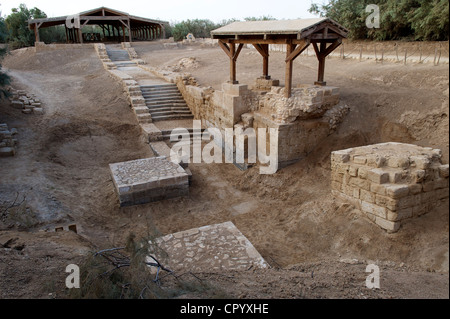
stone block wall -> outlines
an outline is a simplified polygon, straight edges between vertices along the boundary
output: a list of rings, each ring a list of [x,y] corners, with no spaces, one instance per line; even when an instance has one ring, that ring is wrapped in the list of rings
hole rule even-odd
[[[384,143],[374,145],[333,152],[331,156],[331,166],[332,170],[331,183],[333,195],[337,198],[353,205],[372,221],[389,232],[397,232],[405,220],[417,217],[430,212],[440,201],[449,198],[449,165],[442,164],[440,150],[399,143]]]

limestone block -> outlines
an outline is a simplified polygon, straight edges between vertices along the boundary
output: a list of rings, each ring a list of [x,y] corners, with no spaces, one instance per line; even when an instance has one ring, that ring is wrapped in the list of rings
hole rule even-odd
[[[248,91],[248,85],[239,84],[223,83],[222,85],[222,89],[225,94],[237,96],[241,96],[247,93]]]
[[[12,107],[18,109],[23,109],[24,105],[25,104],[21,101],[12,101],[11,104]]]
[[[389,221],[383,218],[377,217],[375,221],[375,223],[381,227],[382,228],[390,232],[397,232],[401,226],[401,224],[402,223],[398,222]]]
[[[387,209],[383,207],[370,203],[363,201],[362,200],[361,207],[362,211],[366,213],[369,213],[382,218],[385,219],[387,218]]]
[[[439,166],[439,173],[441,178],[449,178],[449,164],[445,164],[447,165],[443,165]]]
[[[410,192],[408,185],[389,185],[387,186],[386,187],[386,195],[391,198],[396,199],[402,198],[408,196]]]
[[[367,172],[367,179],[371,181],[372,182],[379,184],[384,184],[389,183],[389,173],[381,169],[377,168],[376,169],[372,169]]]
[[[162,134],[161,130],[154,125],[155,124],[149,123],[151,124],[141,124],[141,127],[144,132],[148,138],[149,141],[158,141],[162,140]]]
[[[14,148],[10,147],[4,147],[0,148],[0,157],[10,157],[15,155],[15,151]]]
[[[413,217],[413,209],[412,207],[410,208],[406,208],[395,212],[388,210],[387,217],[388,220],[391,221],[395,222],[399,221]]]
[[[39,115],[43,115],[44,113],[44,112],[43,108],[39,108],[37,107],[33,109],[33,113]]]

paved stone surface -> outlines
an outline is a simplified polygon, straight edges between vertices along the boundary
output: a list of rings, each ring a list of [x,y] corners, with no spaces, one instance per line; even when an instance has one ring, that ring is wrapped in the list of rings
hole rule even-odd
[[[110,167],[114,183],[120,199],[121,206],[137,205],[170,198],[189,195],[188,175],[184,169],[177,164],[171,162],[164,157],[155,157],[127,162],[110,164]]]
[[[160,249],[165,253],[158,252],[155,257],[166,267],[176,272],[191,271],[232,270],[246,270],[252,267],[265,268],[269,266],[251,243],[236,227],[231,221],[226,223],[207,226],[169,235],[156,239],[155,242]]]

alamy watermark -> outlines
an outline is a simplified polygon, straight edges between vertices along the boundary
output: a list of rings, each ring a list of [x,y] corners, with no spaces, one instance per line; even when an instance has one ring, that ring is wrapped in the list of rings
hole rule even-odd
[[[70,273],[70,275],[66,277],[66,281],[65,281],[67,289],[79,289],[80,287],[80,267],[74,264],[71,264],[66,267],[66,273]]]
[[[366,7],[366,13],[370,13],[370,14],[366,19],[366,25],[368,29],[380,28],[380,10],[379,6],[374,4],[371,4]]]
[[[380,269],[377,265],[371,264],[369,264],[366,268],[366,273],[370,273],[370,274],[366,279],[366,287],[370,289],[380,289]]]
[[[195,120],[193,123],[193,140],[188,129],[184,128],[178,128],[173,130],[170,137],[171,142],[175,143],[171,149],[170,157],[171,161],[178,164],[182,162],[186,164],[192,163],[196,164],[205,163],[209,164],[213,163],[220,164],[226,163],[233,164],[255,164],[259,162],[261,164],[260,169],[260,174],[275,174],[278,169],[278,130],[274,128],[259,128],[256,130],[253,128],[244,129],[239,127],[235,128],[227,128],[223,130],[216,128],[212,128],[202,131],[201,121]],[[201,141],[206,141],[210,143],[203,146]]]
[[[81,22],[80,17],[77,13],[76,15],[72,15],[67,17],[66,22],[66,24],[65,22],[67,28],[70,29],[74,28],[79,29],[81,28]]]

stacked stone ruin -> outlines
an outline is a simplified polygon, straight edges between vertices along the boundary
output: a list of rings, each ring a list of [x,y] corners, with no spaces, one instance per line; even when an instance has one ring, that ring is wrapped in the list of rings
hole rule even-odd
[[[36,95],[28,93],[24,90],[17,90],[11,87],[8,90],[10,94],[10,100],[12,108],[20,109],[25,114],[30,114],[34,113],[35,114],[42,115],[44,112],[42,105],[42,103],[40,99],[36,97]]]
[[[331,157],[332,179],[332,192],[337,198],[353,205],[372,221],[389,232],[397,232],[405,220],[421,216],[430,212],[443,200],[449,197],[449,165],[443,165],[441,159],[441,150],[400,143],[384,143],[333,152]]]
[[[17,143],[17,140],[13,137],[17,134],[17,130],[15,128],[9,129],[7,124],[0,124],[0,157],[10,157],[15,155],[16,151],[15,152],[15,147]]]

